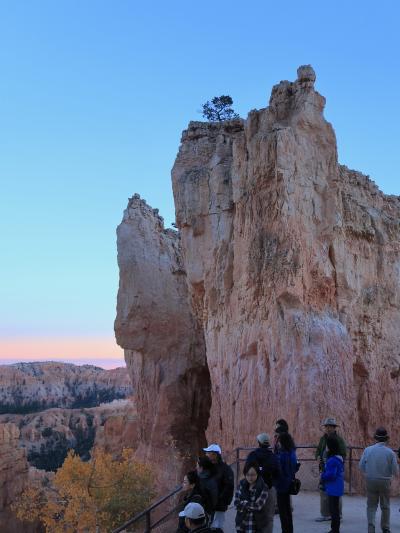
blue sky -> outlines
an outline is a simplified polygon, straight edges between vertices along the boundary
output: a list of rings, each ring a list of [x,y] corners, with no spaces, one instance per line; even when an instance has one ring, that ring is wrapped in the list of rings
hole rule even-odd
[[[0,267],[0,335],[7,338],[56,337],[112,337],[118,279],[115,230],[130,195],[137,192],[163,215],[168,226],[174,219],[170,173],[179,145],[181,132],[191,120],[199,120],[202,103],[216,95],[230,94],[240,115],[245,117],[250,109],[267,106],[272,85],[283,79],[294,80],[298,65],[311,63],[317,74],[317,90],[327,98],[326,116],[336,129],[340,162],[369,174],[385,193],[400,194],[398,171],[400,167],[399,135],[400,111],[398,96],[400,83],[398,31],[399,8],[396,2],[257,2],[204,2],[64,1],[0,1],[0,175],[1,185],[0,208],[1,256]]]

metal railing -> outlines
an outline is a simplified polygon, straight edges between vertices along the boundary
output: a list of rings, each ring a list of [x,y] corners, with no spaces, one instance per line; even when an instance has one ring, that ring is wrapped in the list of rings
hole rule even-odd
[[[181,490],[183,486],[178,486],[165,496],[157,501],[142,512],[134,516],[111,533],[120,533],[124,531],[129,527],[139,524],[140,522],[144,523],[145,528],[142,533],[150,533],[167,521],[168,519],[180,509],[181,505],[175,505],[173,499]],[[360,457],[356,457],[354,452],[364,450],[364,447],[356,446],[347,446],[348,455],[345,462],[348,463],[348,494],[353,495],[353,479],[354,475],[353,464],[355,461],[359,461]],[[247,452],[246,456],[251,451],[255,449],[254,447],[238,447],[231,452],[228,456],[233,454],[235,459],[230,465],[234,469],[236,485],[240,478],[240,465],[245,462],[246,458],[241,456],[241,452]],[[170,509],[161,516],[156,517],[154,521],[152,519],[155,513],[160,511],[160,506],[166,502],[170,502]],[[318,447],[314,445],[297,445],[295,451],[304,450],[312,450]],[[310,457],[298,457],[301,462],[315,462],[315,456]]]

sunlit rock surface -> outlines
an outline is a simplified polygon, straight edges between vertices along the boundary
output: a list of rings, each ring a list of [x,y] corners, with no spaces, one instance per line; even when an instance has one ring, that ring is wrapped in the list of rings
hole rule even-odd
[[[184,133],[172,175],[179,238],[172,230],[165,230],[159,217],[136,196],[131,200],[118,233],[120,280],[116,326],[117,340],[123,348],[138,400],[142,444],[149,454],[161,446],[164,435],[171,435],[191,453],[198,442],[184,443],[188,433],[202,435],[206,423],[208,441],[219,441],[227,452],[240,445],[253,444],[256,433],[272,429],[275,418],[286,417],[298,442],[316,442],[320,433],[320,422],[326,416],[336,416],[348,443],[367,443],[377,425],[387,425],[395,443],[400,437],[396,416],[399,410],[400,234],[399,224],[400,198],[384,195],[368,177],[338,164],[335,132],[323,115],[325,100],[314,88],[315,74],[311,66],[302,66],[295,82],[283,81],[273,87],[268,108],[249,112],[247,119],[216,123],[191,122]],[[204,410],[208,407],[209,385],[212,399],[208,423]],[[187,375],[198,376],[195,384]]]

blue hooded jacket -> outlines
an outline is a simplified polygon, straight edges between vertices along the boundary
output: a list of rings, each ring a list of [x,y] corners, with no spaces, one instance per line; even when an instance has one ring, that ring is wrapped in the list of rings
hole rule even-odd
[[[323,483],[325,492],[330,496],[342,496],[344,492],[344,468],[343,459],[341,455],[336,455],[328,458],[323,472],[321,475],[321,480]]]
[[[280,450],[278,453],[279,462],[280,462],[281,471],[280,475],[278,479],[274,484],[276,489],[278,493],[287,493],[292,480],[293,480],[298,469],[297,463],[297,459],[295,449],[290,450],[292,451],[286,451]]]

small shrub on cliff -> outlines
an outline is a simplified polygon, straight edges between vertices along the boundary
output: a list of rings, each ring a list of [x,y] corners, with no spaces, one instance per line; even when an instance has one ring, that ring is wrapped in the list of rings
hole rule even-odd
[[[133,460],[132,450],[125,449],[120,460],[113,460],[112,456],[103,451],[96,451],[91,462],[84,462],[72,452],[69,453],[62,467],[56,473],[53,480],[46,486],[31,486],[24,491],[19,499],[13,506],[13,510],[19,519],[32,522],[40,521],[48,533],[74,532],[81,533],[89,531],[108,532],[120,525],[130,517],[146,508],[154,496],[154,474],[149,467]]]
[[[218,97],[214,97],[211,101],[207,101],[203,106],[203,112],[202,110],[203,117],[210,121],[215,122],[219,122],[228,120],[236,118],[239,118],[239,116],[232,108],[233,101],[231,97],[227,95],[222,95]]]

